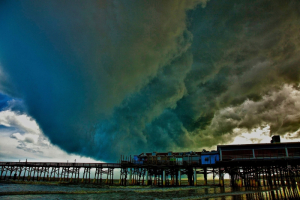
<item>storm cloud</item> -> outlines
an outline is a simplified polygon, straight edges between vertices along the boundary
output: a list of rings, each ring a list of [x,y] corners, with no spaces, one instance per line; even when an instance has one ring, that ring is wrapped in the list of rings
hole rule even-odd
[[[22,110],[36,120],[42,130],[52,143],[71,153],[75,153],[107,161],[114,161],[122,154],[135,154],[147,151],[169,151],[198,150],[218,144],[230,142],[237,134],[232,132],[236,128],[248,130],[270,126],[270,134],[286,134],[298,131],[300,119],[299,112],[300,48],[300,4],[297,0],[280,1],[213,0],[185,1],[88,1],[36,1],[3,1],[0,10],[0,78],[0,88],[2,93],[25,104]]]

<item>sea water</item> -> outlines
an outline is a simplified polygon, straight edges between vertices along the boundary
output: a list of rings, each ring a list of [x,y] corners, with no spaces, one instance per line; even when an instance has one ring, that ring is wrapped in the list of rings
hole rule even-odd
[[[214,186],[199,186],[167,187],[163,188],[159,187],[141,186],[113,186],[101,188],[92,188],[86,185],[67,185],[69,186],[56,185],[26,184],[0,183],[0,199],[18,199],[22,200],[27,199],[91,199],[135,199],[139,200],[152,199],[181,199],[185,200],[190,199],[224,200],[235,199],[283,199],[280,195],[287,188],[274,188],[271,190],[268,188],[244,188],[246,187],[238,188],[231,188],[228,184],[224,187]],[[290,197],[285,199],[299,199],[294,194],[293,198]],[[299,188],[297,187],[295,191],[299,193]]]

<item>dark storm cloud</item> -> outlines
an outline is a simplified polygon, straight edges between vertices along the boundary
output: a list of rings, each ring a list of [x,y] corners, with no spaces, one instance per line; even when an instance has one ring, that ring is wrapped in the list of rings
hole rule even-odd
[[[191,30],[194,37],[192,48],[194,57],[194,62],[191,72],[186,79],[186,84],[189,95],[179,102],[178,113],[185,125],[198,140],[197,144],[210,146],[231,140],[230,132],[234,138],[233,129],[243,125],[238,123],[232,123],[233,119],[241,117],[234,112],[229,116],[223,116],[221,125],[214,123],[218,118],[219,113],[228,108],[238,106],[248,101],[259,101],[268,96],[269,92],[282,90],[283,84],[299,85],[299,67],[300,27],[299,2],[295,1],[225,1],[211,1],[207,8],[200,12],[191,11],[190,16],[193,20]],[[244,118],[245,127],[250,130],[267,124],[271,125],[271,134],[282,133],[278,130],[273,130],[273,124],[277,124],[276,119],[265,120],[258,117],[256,123],[250,123],[255,116],[251,114],[252,118]],[[274,102],[270,109],[276,109],[283,104]],[[251,109],[245,110],[245,114],[251,113]],[[286,93],[284,98],[289,98],[290,94]],[[296,131],[299,124],[294,123]],[[288,112],[282,112],[282,115],[288,115]],[[279,113],[273,113],[278,117]],[[194,19],[204,19],[198,21]]]
[[[270,124],[272,134],[278,133],[283,134],[298,130],[299,116],[290,110],[298,110],[294,94],[299,83],[300,19],[300,4],[297,0],[283,1],[246,1],[242,0],[180,1],[111,1],[67,2],[55,1],[5,2],[0,17],[4,19],[0,23],[0,60],[2,68],[0,75],[5,74],[6,80],[1,82],[1,90],[7,94],[23,99],[30,115],[35,118],[51,141],[69,152],[82,154],[113,162],[120,154],[138,153],[142,151],[189,150],[199,149],[231,140],[235,135],[232,131],[236,128],[245,128],[249,130]],[[290,105],[284,99],[292,99]],[[266,108],[261,105],[273,105]],[[273,110],[272,115],[265,114]],[[254,110],[259,117],[255,118]]]
[[[192,70],[186,79],[186,83],[189,95],[182,100],[182,107],[177,109],[182,121],[199,140],[198,144],[210,146],[221,142],[225,142],[231,138],[224,138],[222,134],[231,133],[239,124],[231,123],[231,117],[223,118],[224,122],[217,127],[213,122],[218,118],[218,113],[227,107],[237,106],[248,100],[259,101],[270,92],[280,90],[284,83],[299,85],[299,49],[300,45],[299,28],[299,1],[256,1],[252,2],[240,1],[218,1],[210,2],[215,3],[213,7],[208,6],[202,13],[191,12],[191,18],[205,18],[206,23],[202,24],[195,22],[190,29],[194,36],[192,48],[194,53],[194,61]],[[266,122],[258,117],[257,122],[252,124],[249,117],[245,122],[249,131],[262,125]],[[275,119],[266,121],[270,124],[277,124]],[[273,103],[271,109],[276,109],[280,104]],[[287,115],[287,112],[282,112],[282,115]],[[271,130],[271,134],[278,133]],[[285,98],[290,98],[287,93]],[[247,110],[250,114],[251,109]]]
[[[64,149],[70,152],[85,153],[86,149],[94,147],[94,133],[90,133],[97,122],[104,123],[113,123],[108,116],[113,113],[113,109],[131,96],[138,96],[138,92],[152,82],[162,68],[183,55],[191,44],[192,36],[186,27],[186,11],[193,8],[198,4],[204,7],[206,0],[194,1],[91,1],[87,3],[82,2],[40,1],[25,2],[21,1],[6,2],[2,12],[0,48],[1,54],[1,65],[6,76],[16,89],[12,92],[11,87],[3,88],[4,92],[20,96],[28,107],[29,114],[36,119],[42,129],[54,144],[58,144]],[[114,134],[109,132],[102,142],[110,144],[110,137]],[[157,115],[164,106],[163,102],[160,108],[156,108]],[[101,150],[104,145],[98,147],[92,155]],[[165,102],[167,106],[171,103],[174,108],[174,103]],[[169,80],[170,84],[175,80]]]
[[[159,71],[157,77],[153,79],[150,83],[139,92],[129,98],[124,100],[122,104],[117,108],[116,108],[112,118],[99,124],[94,138],[97,145],[95,147],[106,145],[108,149],[113,144],[117,144],[113,150],[117,156],[126,152],[136,152],[142,150],[140,149],[157,150],[174,149],[178,145],[184,144],[187,139],[179,135],[185,136],[181,133],[184,128],[173,113],[167,110],[176,108],[176,102],[180,100],[186,93],[186,89],[184,84],[184,80],[192,62],[191,55],[187,53],[178,58],[163,69]],[[100,156],[104,152],[98,152]],[[112,144],[106,142],[108,141]]]

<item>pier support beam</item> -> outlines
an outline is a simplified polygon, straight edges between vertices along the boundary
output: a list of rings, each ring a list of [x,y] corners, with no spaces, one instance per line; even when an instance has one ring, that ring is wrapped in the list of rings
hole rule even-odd
[[[181,183],[181,170],[179,168],[178,175],[178,184],[180,187]]]
[[[187,171],[188,181],[188,185],[191,186],[193,185],[193,168],[188,168]]]
[[[207,185],[207,168],[206,167],[202,170],[204,170],[204,185]]]
[[[221,187],[224,187],[224,174],[222,170],[221,169],[220,167],[219,172],[219,183]]]
[[[165,168],[163,171],[163,186],[167,185],[166,184],[166,177]]]
[[[146,169],[146,185],[148,185],[148,169]]]
[[[194,169],[194,186],[198,185],[197,184],[197,172],[195,167]]]
[[[132,185],[132,168],[130,168],[129,171],[129,185]]]

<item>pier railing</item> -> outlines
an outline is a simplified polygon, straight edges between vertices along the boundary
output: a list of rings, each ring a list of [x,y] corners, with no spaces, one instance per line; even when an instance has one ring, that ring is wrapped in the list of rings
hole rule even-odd
[[[0,166],[15,166],[34,167],[82,167],[99,168],[99,167],[106,168],[120,168],[122,164],[118,163],[74,163],[66,162],[68,163],[61,162],[63,163],[55,162],[0,162]]]

